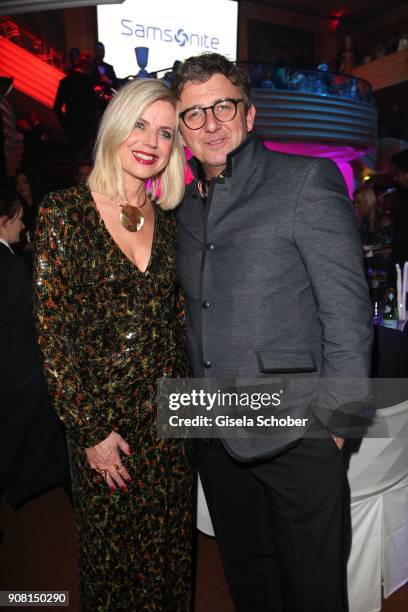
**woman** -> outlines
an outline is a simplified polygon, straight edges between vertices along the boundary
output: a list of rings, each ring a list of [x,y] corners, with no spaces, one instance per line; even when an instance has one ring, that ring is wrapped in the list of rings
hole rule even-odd
[[[391,254],[391,248],[394,232],[393,220],[391,216],[386,214],[385,210],[380,204],[373,188],[369,185],[358,188],[354,194],[355,211],[365,256],[365,263],[368,277],[370,281],[385,283],[389,266]]]
[[[27,230],[33,233],[35,228],[35,224],[39,206],[44,193],[42,189],[40,181],[36,174],[31,170],[22,167],[16,169],[15,178],[15,188],[23,203],[24,213],[24,223]]]
[[[0,490],[4,491],[9,502],[16,508],[32,496],[68,479],[68,462],[65,439],[62,427],[51,405],[41,367],[34,327],[31,279],[23,259],[14,253],[13,246],[19,241],[20,233],[24,229],[22,205],[14,193],[0,190],[0,335],[1,341],[0,364]]]
[[[170,91],[159,81],[147,80],[129,83],[114,97],[103,117],[97,139],[95,165],[87,185],[52,194],[46,198],[38,221],[36,271],[36,308],[45,367],[58,412],[68,428],[80,556],[81,601],[83,610],[188,611],[190,592],[191,478],[189,445],[181,440],[156,439],[155,399],[157,378],[189,376],[175,268],[175,229],[172,209],[181,199],[184,187],[184,160],[178,138],[175,103]]]
[[[17,247],[17,252],[23,256],[31,275],[33,270],[33,262],[34,236],[36,220],[40,204],[44,193],[38,176],[31,169],[19,167],[16,171],[15,176],[15,190],[19,196],[23,206],[24,213],[23,218],[26,231],[22,237],[20,244]]]

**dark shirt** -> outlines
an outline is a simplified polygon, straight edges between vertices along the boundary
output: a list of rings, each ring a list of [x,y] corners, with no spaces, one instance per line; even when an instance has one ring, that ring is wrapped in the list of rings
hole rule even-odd
[[[4,244],[0,243],[0,333],[2,349],[0,353],[0,378],[3,389],[22,383],[34,374],[41,372],[40,358],[36,340],[35,328],[33,315],[32,286],[30,275],[24,260],[10,251]]]
[[[111,87],[118,90],[119,82],[115,73],[114,67],[110,64],[106,62],[102,61],[100,64],[94,63],[94,67],[91,76],[92,81],[94,85],[99,85]],[[97,66],[101,66],[104,70],[104,74],[110,82],[110,84],[103,81],[102,76]],[[109,91],[105,92],[109,94]]]
[[[64,128],[68,129],[75,124],[87,123],[90,119],[94,119],[97,113],[98,107],[98,103],[96,95],[93,89],[92,81],[90,77],[78,71],[74,71],[60,81],[54,104],[54,110]],[[65,114],[62,108],[65,103]]]
[[[392,245],[392,251],[391,262],[393,269],[396,263],[403,265],[405,261],[408,261],[408,189],[400,189],[398,193],[399,197],[399,204],[396,212],[395,221],[395,228],[394,237]]]

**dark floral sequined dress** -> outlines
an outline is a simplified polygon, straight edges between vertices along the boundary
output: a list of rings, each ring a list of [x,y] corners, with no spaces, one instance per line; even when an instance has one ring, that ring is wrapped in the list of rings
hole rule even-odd
[[[70,448],[79,553],[82,610],[89,611],[154,611],[179,612],[188,611],[190,597],[192,480],[189,443],[182,440],[156,439],[156,380],[161,377],[187,377],[189,370],[175,269],[175,227],[172,213],[155,206],[155,225],[151,258],[145,274],[131,263],[110,236],[96,208],[88,187],[82,186],[48,195],[44,201],[37,227],[36,250],[36,311],[41,349],[50,390],[57,410],[67,427]],[[121,457],[133,479],[125,491],[112,492],[87,462],[84,450],[103,440],[114,429],[129,443],[134,455]]]

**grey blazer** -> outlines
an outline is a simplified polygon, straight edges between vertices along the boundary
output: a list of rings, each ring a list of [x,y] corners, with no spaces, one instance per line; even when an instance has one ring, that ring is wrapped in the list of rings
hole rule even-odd
[[[207,203],[204,207],[195,182],[188,186],[185,198],[177,211],[178,235],[178,271],[186,299],[188,342],[194,377],[245,377],[264,378],[269,376],[308,375],[318,382],[313,391],[313,401],[297,398],[293,407],[294,414],[319,421],[332,432],[345,437],[352,422],[354,401],[364,393],[366,379],[369,375],[372,335],[370,302],[363,267],[361,244],[343,180],[335,164],[328,160],[283,154],[266,150],[258,138],[252,134],[242,145],[228,156],[225,177],[212,180]],[[293,443],[297,435],[292,433],[279,437],[270,436],[229,439],[222,440],[230,454],[241,460],[252,460],[274,455]],[[339,380],[347,377],[359,379],[360,383],[345,390]],[[197,174],[197,162],[192,160],[191,169]],[[352,407],[348,410],[339,409],[345,404]]]

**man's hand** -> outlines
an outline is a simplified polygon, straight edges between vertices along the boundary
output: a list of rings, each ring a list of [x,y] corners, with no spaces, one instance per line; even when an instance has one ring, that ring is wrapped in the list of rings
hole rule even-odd
[[[345,440],[344,438],[339,437],[332,435],[334,441],[340,450],[342,450],[343,446],[344,446]]]
[[[125,467],[121,464],[120,450],[124,452],[126,455],[131,456],[132,454],[126,441],[116,432],[111,432],[108,437],[93,447],[85,449],[86,456],[90,467],[98,472],[106,481],[111,490],[115,490],[117,485],[122,490],[126,490],[126,481],[130,481],[131,477]]]

